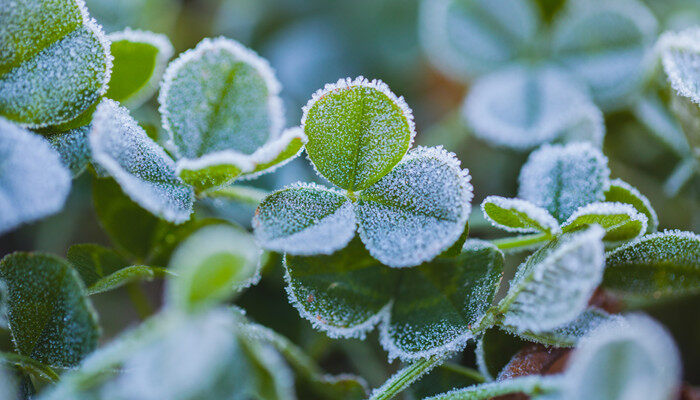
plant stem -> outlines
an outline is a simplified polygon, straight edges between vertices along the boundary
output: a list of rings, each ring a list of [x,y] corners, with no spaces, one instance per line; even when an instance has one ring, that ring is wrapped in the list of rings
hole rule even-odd
[[[551,239],[551,235],[547,233],[538,233],[536,234],[524,235],[506,238],[492,240],[491,243],[495,245],[502,250],[525,250],[532,247],[532,246]]]
[[[406,388],[428,371],[442,363],[444,356],[432,356],[415,362],[400,370],[390,378],[380,387],[374,390],[369,400],[387,400],[391,399],[397,394]]]
[[[223,198],[236,201],[256,208],[259,204],[269,193],[263,190],[248,186],[234,185],[232,186],[218,187],[216,188],[208,189],[200,193],[199,197],[218,198]]]
[[[147,297],[144,291],[139,282],[133,282],[126,285],[125,287],[129,296],[140,318],[144,320],[154,313],[154,310]]]

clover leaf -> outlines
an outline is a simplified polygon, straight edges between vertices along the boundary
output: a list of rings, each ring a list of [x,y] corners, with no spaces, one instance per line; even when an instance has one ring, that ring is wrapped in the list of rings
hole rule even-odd
[[[502,274],[503,254],[494,246],[480,241],[470,240],[466,241],[460,256],[436,259],[413,268],[397,269],[386,266],[372,258],[359,240],[355,239],[345,248],[330,255],[304,256],[285,255],[289,298],[303,317],[332,337],[362,337],[377,324],[381,323],[380,333],[382,346],[389,352],[389,358],[414,359],[460,349],[475,335],[472,331],[482,320],[494,297]]]
[[[496,227],[512,232],[545,232],[549,234],[558,234],[562,232],[558,221],[551,216],[548,211],[525,200],[514,198],[506,198],[492,195],[487,197],[481,204],[482,211],[486,219]]]

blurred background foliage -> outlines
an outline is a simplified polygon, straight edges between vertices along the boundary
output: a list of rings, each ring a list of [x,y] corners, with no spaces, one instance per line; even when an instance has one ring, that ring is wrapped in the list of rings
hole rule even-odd
[[[384,80],[397,95],[403,95],[415,113],[418,144],[443,146],[457,154],[463,166],[470,170],[475,193],[470,236],[491,238],[498,233],[486,225],[478,206],[484,197],[493,194],[512,197],[516,194],[518,173],[528,153],[493,147],[473,137],[461,119],[460,106],[470,87],[445,76],[432,66],[419,42],[418,27],[419,0],[85,0],[91,13],[108,33],[128,27],[163,33],[169,37],[178,53],[192,47],[203,38],[222,35],[242,42],[269,60],[282,84],[288,127],[299,124],[301,108],[315,90],[340,78],[359,75]],[[681,159],[661,144],[628,110],[605,114],[606,134],[603,151],[609,158],[613,177],[621,178],[635,186],[648,197],[659,214],[660,230],[673,228],[700,232],[700,176],[696,175],[677,195],[668,196],[662,186]],[[235,300],[253,319],[278,331],[302,346],[331,373],[355,372],[366,378],[373,388],[382,383],[398,366],[398,361],[388,365],[376,338],[365,340],[332,340],[311,328],[287,302],[279,257],[273,257],[266,267],[263,281]],[[96,218],[92,202],[92,177],[84,173],[74,184],[67,206],[61,213],[0,237],[0,257],[18,249],[48,251],[64,256],[69,246],[78,243],[111,244]],[[696,385],[700,383],[700,319],[687,317],[697,314],[700,301],[696,298],[646,310],[670,328],[684,355],[685,379]],[[125,328],[139,322],[138,314],[121,290],[94,296],[104,330],[102,341],[107,341]],[[644,0],[659,20],[659,32],[700,24],[700,0]],[[319,181],[303,156],[276,172],[251,183],[261,188],[272,190],[296,181]],[[254,211],[251,207],[219,200],[198,203],[197,214],[225,218],[247,227]],[[155,98],[134,112],[135,117],[157,135],[159,123]],[[564,0],[536,0],[546,22],[564,7]],[[151,302],[156,306],[162,297],[162,281],[145,284]],[[0,350],[11,349],[10,340],[6,331],[0,331]],[[461,356],[464,365],[474,365],[471,345]],[[508,257],[511,268],[523,260],[518,255]]]

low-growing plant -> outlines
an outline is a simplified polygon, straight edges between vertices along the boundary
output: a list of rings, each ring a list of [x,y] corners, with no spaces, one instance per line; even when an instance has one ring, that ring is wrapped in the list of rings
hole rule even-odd
[[[132,28],[105,34],[81,0],[0,1],[0,235],[64,210],[72,187],[87,179],[96,217],[112,244],[72,243],[63,256],[41,251],[15,251],[0,260],[0,319],[13,347],[0,352],[0,397],[10,399],[389,399],[398,395],[437,400],[504,398],[509,395],[533,399],[680,399],[696,390],[685,384],[681,359],[688,357],[666,328],[643,311],[700,295],[700,235],[689,231],[665,230],[649,198],[617,176],[615,161],[604,154],[605,112],[628,110],[680,157],[680,165],[665,184],[666,195],[677,194],[692,181],[700,157],[700,27],[656,35],[659,24],[654,13],[638,0],[567,1],[557,11],[543,14],[531,0],[422,0],[419,23],[423,43],[434,64],[451,76],[474,81],[463,106],[465,125],[479,138],[496,145],[530,153],[520,170],[516,197],[489,195],[472,211],[475,188],[457,155],[440,146],[413,146],[417,131],[412,109],[381,80],[343,78],[311,94],[298,125],[285,129],[282,87],[268,61],[238,42],[224,37],[203,40],[171,61],[175,49],[166,36]],[[331,339],[350,338],[365,341],[346,353],[361,365],[370,364],[374,329],[387,360],[406,363],[371,392],[367,382],[382,382],[371,367],[352,374],[318,356]],[[260,323],[246,309],[262,309],[266,321],[285,320],[280,302],[268,308],[269,291],[251,298],[263,276],[281,285],[311,339],[291,338]],[[111,337],[103,339],[96,294],[127,295],[142,321],[131,327],[108,328]],[[318,180],[294,183],[271,191],[240,184],[276,171],[305,151]],[[255,209],[250,226],[206,210],[218,201]],[[162,279],[161,307],[155,311],[141,283]],[[473,353],[474,362],[468,367],[460,355]],[[109,6],[94,0],[98,11]],[[157,108],[149,103],[157,92]]]

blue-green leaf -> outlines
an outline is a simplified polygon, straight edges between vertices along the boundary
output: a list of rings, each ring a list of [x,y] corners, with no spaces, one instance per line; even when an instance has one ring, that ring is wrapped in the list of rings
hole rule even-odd
[[[74,178],[84,172],[90,161],[90,151],[88,141],[88,134],[91,128],[89,124],[66,132],[54,134],[49,137],[49,140],[54,149],[58,152],[62,162],[71,172]]]
[[[668,32],[663,34],[659,39],[657,46],[657,50],[660,54],[664,70],[673,89],[680,95],[689,98],[700,106],[700,28],[695,27],[679,32]]]

